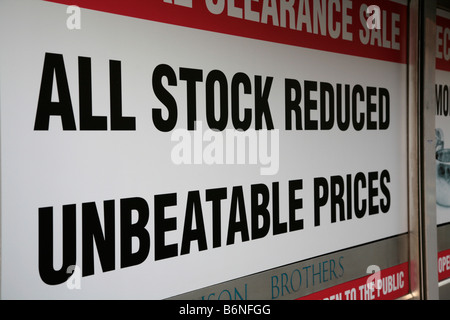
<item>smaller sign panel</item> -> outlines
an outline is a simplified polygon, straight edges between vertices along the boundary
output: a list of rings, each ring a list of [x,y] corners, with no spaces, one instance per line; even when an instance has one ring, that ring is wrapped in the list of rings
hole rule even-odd
[[[437,223],[438,225],[450,222],[450,119],[449,100],[450,78],[450,15],[444,11],[438,9],[438,14],[436,18],[437,41],[436,42],[436,82],[435,86],[436,100],[436,121],[436,179]]]
[[[390,299],[396,299],[408,293],[409,289],[408,254],[408,235],[398,236],[386,239],[302,261],[219,284],[207,287],[170,298],[171,299],[208,300],[271,300],[318,299],[333,298],[345,300]]]
[[[381,271],[380,270],[376,270],[373,275],[369,275],[313,294],[301,298],[298,300],[391,300],[399,298],[409,293],[409,278],[408,274],[409,270],[409,263],[404,263]]]
[[[441,250],[438,254],[438,280],[441,281],[446,280],[444,279],[450,278],[450,249],[442,251]]]

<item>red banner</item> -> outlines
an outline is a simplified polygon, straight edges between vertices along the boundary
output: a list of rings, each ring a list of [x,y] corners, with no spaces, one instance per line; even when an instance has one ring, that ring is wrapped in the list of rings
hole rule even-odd
[[[436,69],[447,71],[450,71],[450,20],[441,16],[437,16],[436,19],[437,44],[436,45]]]
[[[409,293],[409,281],[408,262],[404,263],[354,280],[299,298],[298,300],[391,300],[399,298]]]
[[[450,71],[450,20],[441,16],[437,16],[436,19],[437,44],[436,45],[436,69],[447,71]]]
[[[438,280],[441,281],[450,278],[450,249],[446,250],[445,250],[438,253]]]
[[[221,33],[307,48],[399,63],[406,63],[407,15],[407,6],[387,0],[376,1],[378,11],[367,11],[367,7],[372,4],[362,0],[334,0],[312,1],[314,0],[282,2],[276,1],[208,0],[201,1],[185,0],[129,0],[125,1],[115,0],[46,0],[48,1],[137,18]],[[369,24],[377,18],[380,24]]]

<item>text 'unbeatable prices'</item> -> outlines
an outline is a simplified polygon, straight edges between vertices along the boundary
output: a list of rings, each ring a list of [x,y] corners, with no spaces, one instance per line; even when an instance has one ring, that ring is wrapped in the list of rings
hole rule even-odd
[[[103,209],[93,201],[80,204],[67,204],[62,206],[62,245],[54,240],[54,207],[43,207],[38,209],[39,237],[39,273],[42,280],[49,285],[62,284],[69,276],[67,270],[70,266],[81,265],[82,277],[96,274],[94,259],[96,247],[103,273],[116,270],[116,254],[120,252],[120,269],[131,267],[146,262],[150,254],[156,263],[161,260],[219,248],[223,246],[242,245],[246,242],[293,232],[301,232],[309,227],[317,228],[324,225],[362,219],[366,221],[389,213],[391,205],[390,174],[388,170],[325,177],[315,177],[307,187],[313,189],[313,219],[308,219],[308,210],[302,210],[309,199],[303,199],[304,179],[291,180],[285,185],[275,181],[269,185],[261,183],[246,187],[242,186],[224,187],[178,193],[156,194],[149,199],[137,197],[103,201]],[[54,267],[54,249],[57,245],[62,249],[62,265],[60,269]],[[77,251],[81,247],[82,255],[77,257]],[[286,209],[281,210],[284,201]],[[81,232],[76,229],[81,225]]]

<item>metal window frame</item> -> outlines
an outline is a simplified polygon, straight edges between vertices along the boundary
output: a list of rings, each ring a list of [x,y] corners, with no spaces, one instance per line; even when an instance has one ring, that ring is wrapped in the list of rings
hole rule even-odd
[[[408,86],[408,166],[409,178],[408,185],[410,256],[410,285],[412,298],[433,300],[439,298],[437,271],[437,236],[436,213],[435,144],[435,95],[434,91],[435,81],[436,20],[437,0],[409,0],[409,7]]]

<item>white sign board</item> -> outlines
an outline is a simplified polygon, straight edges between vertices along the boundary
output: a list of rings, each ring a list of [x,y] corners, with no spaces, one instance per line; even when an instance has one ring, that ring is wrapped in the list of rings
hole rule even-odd
[[[114,7],[106,1],[72,1],[78,8],[61,2],[1,0],[0,7],[1,263],[1,298],[37,298],[76,299],[105,298],[160,299],[353,246],[407,232],[406,99],[406,5],[381,0],[381,29],[369,28],[365,3],[347,0],[325,2],[328,8],[317,8],[318,1],[306,1],[306,6],[273,6],[268,2],[251,5],[230,1],[222,9],[220,1],[149,1],[140,4],[133,0]],[[241,137],[248,140],[241,150]]]

